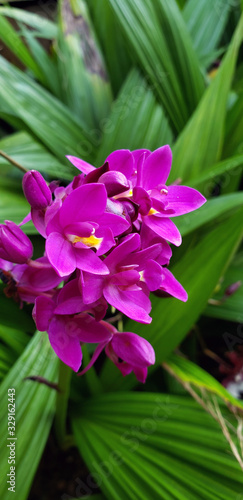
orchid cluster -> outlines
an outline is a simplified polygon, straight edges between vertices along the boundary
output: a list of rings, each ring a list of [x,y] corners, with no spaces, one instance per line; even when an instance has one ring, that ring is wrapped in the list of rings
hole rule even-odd
[[[103,165],[97,168],[73,156],[66,157],[80,172],[67,187],[61,187],[54,181],[48,185],[40,173],[33,170],[26,173],[23,179],[23,191],[31,207],[31,212],[19,226],[9,220],[0,226],[0,264],[2,280],[7,284],[5,293],[19,300],[34,304],[33,315],[38,330],[47,331],[51,345],[58,357],[75,371],[79,370],[82,360],[82,343],[97,343],[90,363],[81,373],[85,372],[92,365],[103,350],[124,375],[134,372],[139,381],[145,382],[148,367],[155,362],[154,350],[147,340],[132,332],[118,332],[110,322],[104,320],[109,305],[139,323],[150,323],[151,303],[149,299],[150,292],[160,291],[166,296],[173,296],[183,301],[187,301],[187,293],[167,268],[172,254],[170,243],[179,246],[181,242],[181,235],[171,218],[195,210],[205,202],[205,198],[197,191],[191,188],[179,185],[165,186],[172,164],[172,154],[169,146],[164,146],[153,152],[144,149],[135,151],[119,150],[110,154]],[[32,219],[35,227],[45,240],[45,251],[43,256],[34,260],[32,243],[20,226]]]

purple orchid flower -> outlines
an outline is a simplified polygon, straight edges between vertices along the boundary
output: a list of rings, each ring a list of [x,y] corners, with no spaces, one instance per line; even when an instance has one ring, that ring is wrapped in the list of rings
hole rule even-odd
[[[35,209],[42,209],[46,208],[50,204],[52,200],[52,196],[51,191],[42,175],[38,171],[30,170],[24,175],[23,180],[23,188],[24,194],[31,207]]]
[[[56,313],[56,302],[48,297],[42,296],[37,297],[33,311],[33,316],[38,330],[43,331],[47,331],[52,348],[61,360],[75,371],[78,371],[82,362],[82,352],[80,343],[93,343],[108,342],[111,337],[109,330],[87,313],[82,313],[75,315],[61,315]]]
[[[147,376],[148,367],[155,363],[155,355],[154,350],[150,343],[145,339],[134,333],[130,332],[118,332],[114,326],[102,320],[101,322],[111,334],[111,338],[108,343],[106,342],[100,343],[97,347],[89,363],[78,375],[82,375],[88,371],[95,362],[104,348],[106,354],[121,372],[124,377],[133,371],[138,381],[145,383]]]
[[[30,240],[23,232],[18,225],[13,222],[5,220],[5,224],[0,224],[0,258],[15,263],[22,264],[28,261],[32,256],[33,252],[33,248],[32,244]]]
[[[38,329],[48,332],[51,345],[61,360],[77,372],[82,362],[81,343],[98,343],[89,365],[80,373],[85,373],[103,350],[125,376],[133,371],[139,381],[145,382],[148,367],[155,362],[154,350],[146,340],[131,332],[121,333],[104,320],[109,304],[133,320],[143,323],[150,323],[151,303],[149,299],[150,292],[166,297],[175,297],[183,301],[187,300],[186,291],[167,268],[172,254],[169,242],[178,246],[181,242],[181,235],[171,218],[197,209],[207,200],[194,189],[179,185],[166,185],[172,163],[172,154],[169,146],[164,146],[153,152],[145,149],[131,151],[124,149],[112,152],[101,167],[97,168],[73,156],[67,157],[82,173],[78,175],[65,188],[54,181],[48,186],[39,172],[31,171],[24,175],[23,186],[25,195],[31,206],[31,213],[26,216],[20,225],[32,220],[39,233],[46,239],[45,255],[35,261],[31,260],[33,250],[31,242],[17,225],[9,221],[0,226],[0,256],[1,278],[7,286],[5,292],[7,296],[12,296],[20,302],[35,302],[33,314]]]
[[[118,150],[110,154],[105,161],[106,175],[113,176],[115,185],[115,174],[121,173],[124,179],[121,183],[123,186],[122,194],[113,192],[112,196],[119,199],[124,196],[135,203],[139,208],[139,218],[145,226],[149,228],[160,237],[178,246],[181,244],[181,235],[175,224],[169,218],[190,212],[197,209],[205,203],[206,199],[196,190],[189,187],[177,185],[166,186],[166,182],[170,173],[172,161],[172,153],[170,147],[166,145],[152,152],[146,149],[136,150],[132,152],[128,150]],[[102,177],[97,177],[97,173],[95,168],[74,157],[68,157],[71,162],[85,173],[87,178],[91,175],[96,175],[96,181]],[[129,185],[129,190],[125,190],[125,185]]]
[[[64,201],[62,205],[48,223],[46,230],[47,235],[46,248],[46,253],[49,260],[61,277],[72,273],[77,268],[96,274],[103,275],[109,272],[106,266],[100,257],[115,245],[114,236],[120,235],[129,227],[129,223],[122,217],[113,213],[106,213],[107,196],[105,188],[102,184],[87,184],[79,187],[71,192]],[[92,249],[96,250],[95,254]]]
[[[86,273],[82,273],[82,287],[83,301],[87,304],[99,299],[103,295],[107,302],[133,320],[143,323],[150,323],[152,319],[149,315],[151,308],[151,303],[148,297],[150,291],[163,290],[179,299],[183,301],[187,301],[187,295],[184,289],[169,271],[161,266],[156,260],[160,260],[161,248],[161,244],[157,243],[150,247],[140,250],[140,239],[139,234],[135,233],[125,237],[121,243],[113,250],[109,254],[104,261],[109,270],[109,275],[105,276],[97,276]]]
[[[5,292],[8,297],[13,296],[17,301],[21,303],[24,301],[30,303],[34,303],[37,296],[44,294],[45,295],[51,297],[56,293],[55,288],[60,284],[63,279],[56,272],[51,265],[46,257],[42,257],[34,261],[30,261],[26,264],[14,264],[0,259],[0,269],[6,272],[6,277],[8,277],[8,282],[5,280],[9,285],[5,291]]]
[[[177,185],[166,186],[166,182],[170,173],[172,161],[172,152],[168,145],[160,148],[152,152],[145,150],[137,150],[132,153],[134,158],[133,171],[130,175],[130,181],[133,187],[130,191],[129,195],[133,201],[139,205],[142,223],[151,229],[162,238],[169,241],[177,246],[181,244],[181,237],[177,228],[170,218],[190,212],[197,209],[205,203],[206,199],[196,190],[189,187]],[[116,164],[119,171],[123,169],[119,164],[119,153],[117,150],[116,155]],[[121,155],[123,154],[123,150],[121,150]]]

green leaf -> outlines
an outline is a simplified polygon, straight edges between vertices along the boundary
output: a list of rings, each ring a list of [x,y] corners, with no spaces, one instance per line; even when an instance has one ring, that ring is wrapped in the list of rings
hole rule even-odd
[[[131,67],[131,55],[127,47],[118,21],[109,3],[105,0],[89,0],[88,5],[97,37],[98,37],[105,59],[111,84],[116,95],[121,87]]]
[[[150,498],[190,500],[197,498],[204,500],[233,500],[242,490],[243,480],[240,467],[227,448],[226,442],[217,423],[190,398],[152,393],[109,393],[87,401],[72,418],[73,431],[81,454],[107,498],[113,500],[146,500]]]
[[[134,331],[148,339],[153,346],[156,354],[156,366],[164,360],[182,340],[192,327],[202,313],[213,291],[241,240],[243,232],[242,222],[243,209],[219,224],[191,245],[183,257],[170,269],[188,293],[189,300],[185,303],[173,298],[162,299],[157,297],[152,297],[152,323],[148,325],[136,323],[129,319],[125,325],[125,331]],[[131,376],[124,378],[107,362],[100,378],[107,390],[124,387],[130,387],[136,384],[135,377]],[[155,368],[151,366],[150,371]]]
[[[11,220],[17,224],[19,224],[23,219],[30,211],[30,207],[23,194],[16,193],[10,190],[2,189],[0,187],[0,224],[4,222],[4,220]]]
[[[33,333],[35,330],[35,325],[33,320],[31,316],[23,309],[21,310],[19,305],[12,299],[6,297],[3,291],[4,287],[1,282],[0,287],[0,311],[1,325],[6,326],[16,330],[16,326],[23,331]]]
[[[183,236],[190,233],[196,229],[209,222],[213,221],[222,215],[230,211],[243,205],[243,192],[234,193],[214,198],[210,200],[197,210],[191,213],[184,215],[180,216],[177,221],[175,221],[178,228]]]
[[[25,347],[29,340],[29,336],[24,332],[20,330],[11,328],[8,328],[4,325],[0,325],[0,339],[18,355],[22,354],[23,348],[24,347]]]
[[[41,77],[39,78],[40,82],[56,96],[60,97],[61,94],[60,83],[58,76],[56,60],[51,57],[36,38],[32,31],[28,29],[24,28],[24,25],[22,25],[21,33],[25,39],[36,63],[38,66]]]
[[[242,153],[243,149],[243,139],[242,135],[243,121],[243,91],[237,98],[235,103],[232,107],[227,114],[226,127],[224,145],[223,153],[224,157],[227,157],[237,153]]]
[[[0,115],[8,113],[22,120],[31,132],[58,158],[64,162],[65,155],[69,154],[79,156],[88,160],[94,147],[89,134],[84,131],[83,125],[68,109],[27,75],[15,68],[3,58],[0,56]]]
[[[189,185],[200,190],[206,197],[210,195],[217,182],[222,186],[227,187],[230,182],[232,178],[237,178],[242,172],[243,159],[243,155],[236,155],[217,163],[209,168],[205,169],[205,171],[197,177],[191,180],[189,179],[186,184]]]
[[[215,59],[215,50],[219,43],[226,25],[230,12],[233,6],[230,2],[225,2],[225,0],[216,0],[212,3],[211,0],[202,0],[199,2],[196,0],[188,0],[183,11],[183,16],[189,32],[193,41],[193,44],[200,60],[203,64],[213,62]]]
[[[7,444],[11,443],[11,436],[8,435],[7,424],[8,420],[8,390],[13,388],[15,391],[16,449],[16,461],[15,465],[16,469],[16,493],[19,500],[26,500],[51,427],[54,414],[55,400],[55,391],[44,385],[28,380],[24,380],[25,377],[38,375],[52,381],[56,382],[57,372],[57,358],[50,345],[47,335],[37,332],[0,386],[0,395],[2,403],[0,411],[1,416],[0,433],[0,438],[3,445],[1,448],[1,463],[2,465],[0,474],[1,480],[0,492],[1,498],[10,498],[10,493],[8,491],[7,475],[10,471],[10,466],[8,460],[10,450]]]
[[[21,38],[16,31],[8,21],[0,14],[0,38],[4,43],[17,57],[26,67],[30,69],[39,80],[42,80],[42,74],[38,66],[32,57],[29,51],[26,47]]]
[[[199,366],[185,358],[172,353],[166,360],[163,364],[167,370],[169,367],[169,373],[172,373],[176,378],[185,383],[191,385],[197,389],[202,389],[214,394],[220,397],[225,403],[233,406],[234,408],[243,410],[243,403],[235,398],[215,379],[208,373]]]
[[[63,163],[59,162],[56,157],[49,153],[50,152],[38,142],[29,134],[25,132],[19,132],[6,136],[0,140],[0,149],[6,153],[12,158],[28,170],[33,169],[37,170],[45,174],[48,174],[53,177],[71,180],[73,177],[73,172],[71,166],[64,164],[65,160],[63,156]],[[10,177],[13,182],[15,181],[15,186],[21,188],[22,174],[6,160],[0,156],[0,163],[1,175],[0,184],[2,184],[5,179]]]
[[[59,27],[57,49],[59,74],[62,90],[62,99],[77,117],[82,119],[88,129],[93,131],[97,143],[99,143],[99,136],[103,121],[108,115],[110,111],[112,95],[106,72],[105,65],[100,51],[95,39],[93,30],[85,3],[81,0],[61,0],[59,3]]]
[[[191,39],[185,25],[180,11],[175,0],[158,0],[154,2],[150,0],[122,0],[108,0],[122,26],[133,57],[143,70],[144,74],[148,77],[162,104],[164,109],[175,129],[180,132],[198,103],[204,91],[204,80],[200,70],[198,59],[192,45]]]
[[[172,144],[172,133],[162,108],[156,101],[152,92],[137,70],[133,69],[130,73],[116,100],[113,105],[112,111],[106,122],[104,129],[102,143],[98,152],[98,156],[96,160],[96,165],[101,165],[109,154],[116,149],[134,149],[145,148],[153,150],[159,147],[163,144]]]
[[[224,127],[226,112],[226,105],[237,58],[238,51],[243,37],[243,17],[241,17],[233,38],[222,64],[216,76],[211,83],[200,102],[195,112],[179,137],[173,149],[174,155],[174,164],[170,178],[170,181],[180,177],[184,180],[195,178],[206,168],[215,163],[219,160],[221,153],[224,134]]]
[[[243,323],[243,311],[242,307],[243,301],[243,252],[241,252],[235,256],[235,257],[225,274],[219,290],[213,297],[212,303],[207,306],[204,312],[207,316],[233,321],[237,323]],[[224,300],[224,295],[226,288],[240,281],[242,283],[238,290]],[[242,343],[242,338],[238,339],[239,343]]]
[[[49,19],[28,11],[24,9],[20,9],[11,7],[0,6],[0,14],[7,17],[14,19],[14,20],[25,24],[29,26],[33,29],[36,30],[36,34],[39,38],[43,38],[52,39],[56,38],[57,32],[57,28],[56,24]]]
[[[4,325],[0,325],[0,378],[0,382],[2,379],[8,372],[15,362],[17,358],[21,355],[29,340],[29,336],[24,331],[18,330],[15,328],[9,328]]]

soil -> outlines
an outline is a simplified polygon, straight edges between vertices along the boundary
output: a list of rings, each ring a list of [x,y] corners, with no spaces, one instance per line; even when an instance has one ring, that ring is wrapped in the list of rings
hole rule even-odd
[[[57,447],[53,435],[51,434],[48,441],[36,474],[29,496],[28,500],[71,500],[79,498],[86,497],[99,492],[98,488],[91,479],[89,471],[81,458],[77,448],[73,447],[64,452]]]

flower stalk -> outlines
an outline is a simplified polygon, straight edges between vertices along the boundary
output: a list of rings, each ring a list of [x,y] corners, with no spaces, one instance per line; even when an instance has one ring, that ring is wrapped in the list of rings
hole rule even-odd
[[[0,156],[1,156],[7,160],[7,161],[20,170],[24,173],[27,173],[28,171],[28,170],[12,158],[6,153],[4,151],[0,150]]]

